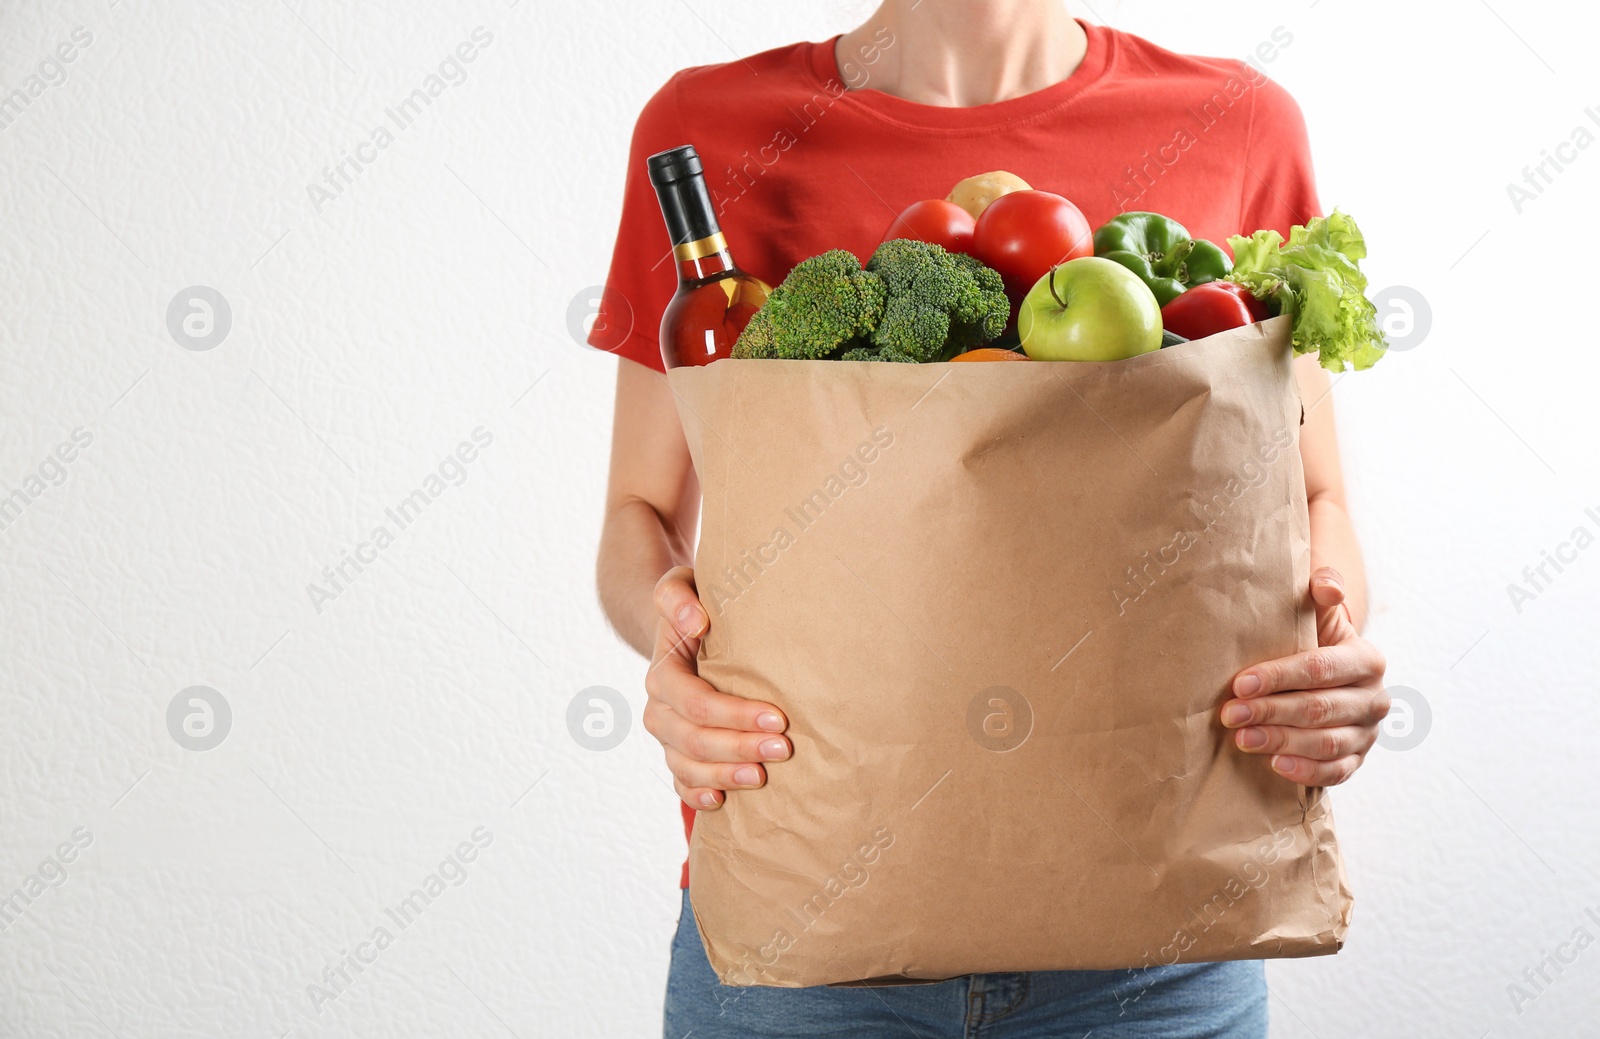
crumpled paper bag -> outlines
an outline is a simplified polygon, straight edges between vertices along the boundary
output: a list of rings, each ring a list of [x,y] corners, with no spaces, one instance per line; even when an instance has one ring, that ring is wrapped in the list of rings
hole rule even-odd
[[[1342,945],[1352,905],[1325,794],[1272,775],[1266,758],[1239,753],[1217,719],[1233,674],[1249,664],[1315,647],[1307,509],[1298,442],[1303,410],[1292,374],[1286,317],[1111,363],[894,363],[731,360],[669,373],[705,500],[695,579],[712,621],[698,660],[701,675],[719,690],[780,705],[790,720],[793,759],[771,765],[765,788],[730,793],[722,810],[698,816],[690,852],[691,905],[712,966],[726,985],[800,986],[937,980],[974,972],[1141,968],[1167,963],[1330,954]]]

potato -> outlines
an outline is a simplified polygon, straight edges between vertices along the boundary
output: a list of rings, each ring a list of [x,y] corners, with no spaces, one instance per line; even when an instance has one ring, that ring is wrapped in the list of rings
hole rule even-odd
[[[1014,191],[1031,190],[1031,186],[1016,175],[1005,171],[992,171],[964,179],[954,186],[946,200],[966,210],[975,220],[995,198]]]

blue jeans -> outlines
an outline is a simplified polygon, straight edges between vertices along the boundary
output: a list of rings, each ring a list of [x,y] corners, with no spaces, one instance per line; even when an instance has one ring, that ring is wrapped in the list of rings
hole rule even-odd
[[[799,1039],[806,1036],[833,1039],[1089,1039],[1264,1039],[1267,1033],[1267,993],[1261,961],[1186,964],[1135,973],[1124,971],[1064,971],[967,975],[939,983],[871,988],[783,988],[722,986],[710,966],[685,893],[672,951],[666,998],[664,1039]]]

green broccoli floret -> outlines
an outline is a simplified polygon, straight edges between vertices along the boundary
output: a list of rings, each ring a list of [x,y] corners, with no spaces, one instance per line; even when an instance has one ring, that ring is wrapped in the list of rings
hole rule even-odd
[[[899,362],[913,363],[920,359],[891,348],[880,349],[870,345],[851,348],[838,356],[837,360]]]
[[[833,250],[799,262],[746,325],[732,352],[734,358],[824,359],[861,345],[877,326],[884,309],[886,292],[882,280],[875,274],[863,270],[857,257],[845,250]]]
[[[936,244],[899,238],[880,244],[865,268],[881,278],[888,294],[881,320],[871,334],[872,343],[887,360],[942,361],[1000,336],[1010,317],[1010,305],[1000,275],[965,254],[951,253]]]

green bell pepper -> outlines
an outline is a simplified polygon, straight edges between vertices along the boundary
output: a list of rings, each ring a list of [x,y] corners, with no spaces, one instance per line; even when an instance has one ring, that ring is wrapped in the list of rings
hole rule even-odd
[[[1094,255],[1114,261],[1130,269],[1153,291],[1159,305],[1164,307],[1188,288],[1224,278],[1232,271],[1231,261],[1219,246],[1209,241],[1193,239],[1185,227],[1176,221],[1156,213],[1135,211],[1121,214],[1102,225],[1093,235]]]

